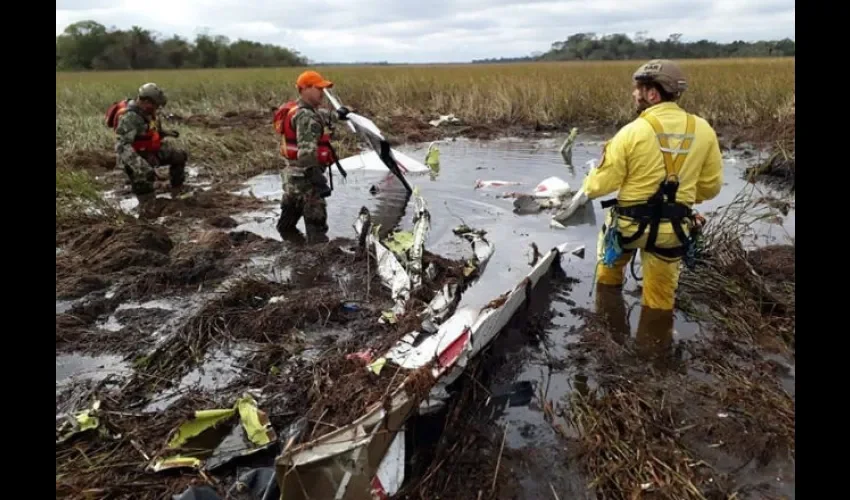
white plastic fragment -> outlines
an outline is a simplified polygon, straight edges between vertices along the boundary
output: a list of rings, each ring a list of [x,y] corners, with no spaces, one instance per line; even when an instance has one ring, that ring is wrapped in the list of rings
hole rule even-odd
[[[456,124],[460,122],[453,113],[448,115],[442,115],[437,119],[429,121],[429,124],[434,127],[439,127],[439,126],[447,123],[450,124]]]

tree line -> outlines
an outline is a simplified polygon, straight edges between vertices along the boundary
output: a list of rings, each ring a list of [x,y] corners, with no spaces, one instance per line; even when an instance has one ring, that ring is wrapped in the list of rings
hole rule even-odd
[[[56,70],[114,70],[210,68],[267,67],[304,66],[309,61],[295,50],[269,44],[264,44],[240,39],[232,42],[226,37],[200,33],[192,42],[176,35],[162,40],[149,30],[136,26],[128,30],[110,29],[95,21],[87,20],[69,25],[56,39]]]
[[[137,26],[128,30],[110,29],[95,21],[87,20],[69,25],[56,39],[56,70],[109,70],[266,67],[305,66],[310,62],[297,51],[293,49],[239,39],[232,42],[226,36],[198,34],[192,42],[175,35],[169,38],[160,38],[151,31]],[[548,51],[523,57],[482,59],[472,63],[584,60],[625,60],[661,58],[685,59],[697,58],[795,57],[795,41],[788,38],[776,41],[768,41],[719,43],[706,40],[682,43],[680,34],[672,34],[666,40],[660,41],[645,37],[645,32],[638,32],[634,39],[623,33],[601,36],[594,33],[576,33],[564,40],[552,43]]]
[[[681,33],[671,34],[666,40],[660,41],[646,37],[644,32],[638,32],[633,39],[625,34],[616,34],[601,36],[594,33],[579,33],[571,35],[566,40],[553,42],[548,51],[524,57],[487,59],[472,61],[476,63],[584,60],[638,60],[658,58],[683,59],[718,58],[777,57],[795,57],[795,41],[787,38],[781,40],[748,42],[736,41],[729,43],[722,43],[705,40],[693,42],[681,42]]]

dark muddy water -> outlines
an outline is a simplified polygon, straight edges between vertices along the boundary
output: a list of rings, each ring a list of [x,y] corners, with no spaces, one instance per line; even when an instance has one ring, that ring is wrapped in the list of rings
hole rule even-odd
[[[568,288],[557,284],[544,298],[558,314],[547,332],[547,348],[507,343],[508,355],[516,360],[497,382],[504,383],[531,381],[545,389],[547,400],[559,401],[569,393],[582,367],[571,366],[549,369],[549,359],[566,359],[568,345],[576,340],[581,321],[570,312],[575,307],[593,308],[592,286],[597,234],[604,216],[598,202],[590,203],[574,217],[567,229],[550,229],[550,212],[521,216],[513,213],[513,199],[497,197],[507,191],[531,192],[540,181],[556,175],[577,189],[590,167],[588,163],[599,158],[603,138],[580,138],[573,149],[573,168],[566,167],[558,151],[562,138],[543,140],[458,141],[439,143],[441,162],[439,176],[433,180],[427,175],[408,176],[409,183],[420,190],[430,208],[432,225],[426,247],[433,252],[449,256],[471,256],[470,244],[451,233],[462,222],[473,228],[487,230],[487,238],[495,244],[495,252],[482,277],[463,297],[462,305],[481,306],[516,285],[529,271],[530,246],[533,242],[544,253],[558,244],[568,243],[570,249],[585,246],[585,259],[566,254],[560,262],[568,277],[579,280]],[[493,418],[507,427],[506,447],[521,451],[532,467],[524,486],[528,498],[551,498],[551,488],[562,498],[584,498],[584,486],[562,457],[563,444],[543,417],[538,400],[529,405],[509,407]],[[399,183],[381,172],[352,171],[345,184],[335,175],[335,192],[328,202],[330,236],[354,236],[352,224],[361,205],[369,206],[374,219],[389,227],[397,223],[409,229],[412,204],[406,205]],[[270,201],[269,209],[235,216],[241,225],[233,230],[248,230],[270,238],[280,239],[275,229],[281,192],[280,176],[274,173],[253,178],[246,189]],[[725,185],[718,198],[696,208],[705,213],[724,208],[742,191],[754,190],[757,198],[772,194],[767,188],[744,183],[740,175],[748,164],[741,152],[726,153]],[[781,243],[794,236],[795,214],[793,207],[787,216],[753,224],[760,236],[756,244]],[[638,285],[627,272],[626,299],[633,331],[637,326],[640,298]],[[699,326],[680,315],[676,319],[674,340],[689,339],[699,332]],[[253,264],[269,273],[288,273],[284,263],[259,260]],[[522,183],[515,186],[475,189],[477,180],[499,180]],[[427,145],[398,148],[413,157],[424,161]],[[791,367],[785,386],[793,394],[794,361],[782,360]],[[60,382],[60,360],[57,356],[57,386]],[[370,194],[371,186],[379,186],[379,195]],[[57,302],[57,313],[68,305]],[[186,379],[203,377],[195,372]],[[69,376],[64,370],[62,380]]]

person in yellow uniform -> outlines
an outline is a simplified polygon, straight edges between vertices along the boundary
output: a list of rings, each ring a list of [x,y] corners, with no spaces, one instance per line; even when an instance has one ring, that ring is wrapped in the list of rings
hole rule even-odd
[[[608,209],[599,239],[597,270],[597,307],[608,313],[617,333],[628,335],[628,325],[622,295],[625,267],[639,249],[643,273],[642,308],[636,341],[639,347],[662,343],[662,348],[672,343],[673,312],[681,262],[692,248],[692,233],[703,221],[692,209],[693,205],[717,197],[723,182],[722,158],[716,132],[704,119],[684,111],[677,103],[687,87],[687,80],[679,65],[671,60],[652,60],[642,65],[633,75],[634,87],[632,94],[639,116],[619,130],[605,146],[598,166],[587,175],[582,188],[588,199],[599,198],[618,191],[616,199],[602,200],[602,207]],[[617,303],[612,310],[605,311],[607,304]],[[647,341],[646,335],[654,336],[656,341]]]

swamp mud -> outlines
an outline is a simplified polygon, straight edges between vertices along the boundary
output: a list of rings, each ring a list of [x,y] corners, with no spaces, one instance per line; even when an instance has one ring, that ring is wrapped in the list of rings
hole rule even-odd
[[[276,107],[271,107],[266,111],[253,110],[239,111],[229,111],[219,115],[195,114],[184,116],[173,114],[167,116],[167,121],[186,126],[218,130],[224,132],[236,129],[242,129],[253,130],[265,128],[271,130],[273,117]]]
[[[369,199],[370,173],[354,172],[329,201],[330,243],[297,246],[255,234],[241,221],[246,213],[264,213],[273,226],[275,200],[229,202],[223,185],[212,185],[213,203],[163,210],[161,219],[98,225],[57,234],[57,374],[61,355],[79,352],[121,354],[126,365],[101,379],[57,382],[57,413],[84,408],[99,399],[104,433],[83,434],[57,446],[57,497],[165,498],[192,484],[207,484],[223,495],[233,478],[233,470],[148,472],[143,467],[162,449],[170,431],[195,409],[228,408],[248,390],[255,395],[281,439],[297,427],[306,441],[350,422],[400,384],[403,374],[389,362],[377,376],[364,367],[420,323],[416,314],[445,282],[468,283],[460,253],[469,253],[451,230],[461,224],[484,230],[497,249],[483,274],[465,291],[458,306],[483,306],[517,284],[528,270],[527,253],[532,242],[543,252],[564,241],[586,246],[588,258],[564,255],[562,275],[542,298],[535,297],[520,323],[511,323],[488,350],[470,363],[441,416],[416,416],[416,426],[431,427],[431,438],[407,436],[413,453],[407,483],[395,498],[486,498],[495,486],[498,498],[588,498],[587,484],[607,497],[705,498],[713,492],[747,496],[793,492],[793,367],[782,355],[794,346],[794,247],[762,236],[760,249],[711,236],[699,275],[684,272],[673,352],[680,356],[664,363],[640,360],[632,339],[613,343],[605,323],[592,312],[593,255],[601,212],[596,203],[563,232],[549,229],[547,212],[528,216],[512,213],[512,201],[473,187],[486,170],[497,170],[496,178],[521,182],[520,190],[530,190],[543,178],[555,175],[577,185],[586,172],[586,162],[601,152],[601,139],[584,139],[574,147],[574,168],[566,168],[557,150],[561,140],[478,143],[462,140],[440,143],[442,168],[437,179],[412,179],[428,202],[432,223],[424,262],[438,271],[393,322],[377,322],[393,304],[371,261],[349,239],[352,214]],[[707,209],[720,215],[734,200],[742,170],[727,153],[727,187]],[[794,230],[793,202],[782,212],[782,196],[761,192],[763,205],[781,220],[768,226]],[[199,382],[202,372],[215,366],[229,371],[214,387]],[[428,144],[398,148],[416,158],[423,156]],[[625,295],[632,308],[639,297],[630,279]],[[707,324],[704,336],[691,330],[695,317]],[[107,370],[116,360],[105,356],[91,362]],[[425,135],[432,129],[414,123],[409,130]],[[531,395],[520,397],[503,388],[517,386]],[[267,451],[266,465],[280,449],[280,443]]]
[[[283,257],[293,268],[291,280],[276,282],[249,277],[236,280],[211,299],[174,334],[148,354],[134,361],[135,373],[118,390],[101,383],[80,400],[101,400],[101,433],[93,440],[57,446],[58,473],[69,480],[57,480],[57,495],[76,497],[87,491],[118,492],[128,484],[147,485],[163,476],[141,469],[138,457],[153,456],[168,434],[190,410],[227,407],[246,387],[258,388],[266,396],[263,407],[274,427],[282,432],[299,417],[308,418],[307,435],[319,435],[356,418],[402,382],[398,368],[389,363],[377,376],[365,370],[365,363],[417,326],[416,313],[433,295],[433,291],[409,300],[406,313],[393,322],[378,324],[382,311],[393,305],[367,255],[352,248],[353,240],[338,239],[288,252]],[[229,358],[233,366],[241,368],[237,377],[210,393],[191,391],[159,411],[136,413],[128,410],[142,406],[182,378],[191,367],[198,365],[212,348],[250,344],[252,351]],[[423,264],[436,266],[440,283],[425,279],[424,289],[439,290],[446,281],[464,282],[463,262],[453,263],[426,253]],[[157,498],[165,485],[172,491],[202,477],[184,474],[153,487],[140,487],[138,498]],[[97,464],[102,456],[118,463],[102,470],[71,459],[78,453],[84,453]],[[69,407],[70,389],[57,396],[57,407]],[[313,343],[311,333],[317,329],[326,333]],[[312,361],[306,354],[307,349],[315,352]],[[345,332],[334,339],[333,331]],[[122,436],[110,442],[109,435]],[[417,391],[415,382],[409,390]]]
[[[681,295],[690,304],[698,304],[709,320],[706,334],[674,343],[672,330],[638,328],[635,338],[621,339],[604,316],[588,314],[579,342],[572,346],[570,357],[576,363],[591,360],[592,389],[587,382],[587,375],[577,378],[575,390],[565,399],[565,421],[577,435],[563,435],[572,446],[571,457],[604,498],[632,498],[639,493],[661,498],[708,498],[794,496],[795,427],[793,379],[787,377],[794,368],[770,353],[794,351],[794,246],[786,245],[768,246],[745,252],[739,240],[729,237],[734,226],[721,220],[708,230],[708,245],[698,268],[683,272]]]
[[[99,173],[103,171],[109,171],[116,168],[116,159],[114,151],[104,150],[78,150],[64,156],[61,160],[65,165],[75,169],[91,170]]]

